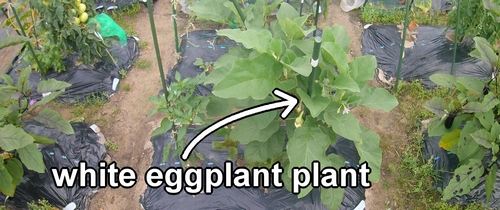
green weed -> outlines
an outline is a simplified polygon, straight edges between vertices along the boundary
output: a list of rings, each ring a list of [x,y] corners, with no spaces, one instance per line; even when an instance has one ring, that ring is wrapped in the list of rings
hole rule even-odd
[[[38,200],[38,202],[33,201],[28,203],[28,209],[31,210],[54,210],[58,208],[53,207],[47,200],[43,199],[44,200]]]
[[[150,67],[151,65],[151,61],[143,59],[139,59],[135,64],[139,69],[146,69]]]
[[[138,42],[139,44],[139,49],[143,50],[146,49],[149,43],[146,41],[140,41]]]
[[[125,91],[130,91],[131,88],[129,84],[124,84],[126,85],[123,85],[122,89]]]
[[[121,78],[125,78],[127,73],[128,72],[123,69],[122,68],[119,72],[119,73],[121,77]]]
[[[361,18],[364,23],[381,24],[400,24],[404,22],[405,18],[405,10],[396,8],[387,9],[383,8],[376,8],[368,4],[365,7],[361,8]],[[445,26],[447,22],[448,18],[447,13],[441,12],[428,12],[426,13],[419,9],[410,10],[409,19],[414,21],[420,25],[430,25]]]
[[[107,149],[113,151],[117,152],[118,150],[118,145],[115,143],[109,140],[106,140],[105,145]]]

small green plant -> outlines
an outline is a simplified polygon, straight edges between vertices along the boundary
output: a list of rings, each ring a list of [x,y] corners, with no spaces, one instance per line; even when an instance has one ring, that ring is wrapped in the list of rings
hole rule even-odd
[[[123,85],[122,89],[125,91],[130,91],[131,88],[129,84],[124,84],[126,85]]]
[[[143,50],[147,48],[149,43],[146,41],[139,41],[139,47],[142,51]]]
[[[151,111],[150,116],[151,116],[157,113],[168,114],[161,122],[160,127],[154,130],[151,135],[152,137],[163,134],[171,130],[173,141],[168,143],[164,149],[163,161],[166,162],[170,154],[171,148],[174,145],[174,152],[172,156],[178,156],[187,144],[187,141],[185,137],[188,126],[196,124],[201,124],[205,122],[205,108],[209,101],[208,97],[195,95],[195,90],[197,85],[202,84],[204,73],[194,78],[189,78],[181,79],[180,73],[176,71],[175,78],[176,82],[171,83],[168,92],[164,95],[150,97],[151,102],[156,105],[156,108]],[[198,153],[192,153],[196,155],[190,155],[189,161],[192,165],[196,163],[196,158],[203,160],[203,156]]]
[[[146,69],[150,67],[151,65],[151,61],[143,59],[138,60],[135,64],[139,69]]]
[[[28,209],[31,210],[57,210],[58,208],[52,206],[47,200],[43,199],[44,200],[38,200],[37,202],[33,201],[28,203]]]
[[[381,24],[401,24],[405,19],[405,11],[397,8],[388,8],[390,9],[382,8],[376,8],[372,5],[368,4],[365,7],[361,8],[361,19],[364,23]],[[448,14],[444,12],[425,12],[420,9],[414,9],[410,11],[409,18],[417,23],[421,25],[430,25],[445,26],[447,22],[448,18]]]
[[[118,150],[118,144],[115,143],[109,140],[106,140],[105,145],[107,149],[113,151],[117,152]]]
[[[119,73],[121,77],[121,78],[125,78],[127,74],[127,71],[123,69],[122,68],[119,72]]]
[[[448,200],[453,197],[469,193],[473,188],[477,186],[481,177],[486,176],[486,196],[489,201],[495,183],[498,169],[498,158],[500,154],[500,128],[498,108],[500,107],[500,101],[498,97],[498,70],[500,66],[498,51],[484,38],[475,36],[476,48],[469,54],[492,65],[494,78],[486,82],[473,78],[454,77],[446,74],[436,74],[429,77],[433,82],[443,87],[454,89],[458,92],[457,99],[447,103],[440,97],[436,97],[426,102],[423,106],[437,115],[429,124],[429,136],[442,136],[439,146],[457,155],[461,165],[454,171],[454,177],[443,191],[443,200]]]
[[[202,69],[206,72],[210,72],[212,71],[214,62],[202,62],[204,61],[200,58],[196,58],[195,63],[194,61],[194,65]]]

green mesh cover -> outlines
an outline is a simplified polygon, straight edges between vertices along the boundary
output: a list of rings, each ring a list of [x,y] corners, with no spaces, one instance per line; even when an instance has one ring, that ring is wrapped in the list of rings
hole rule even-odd
[[[127,38],[126,33],[112,18],[105,14],[99,14],[89,21],[89,23],[97,23],[99,24],[98,29],[98,31],[103,38],[106,38],[115,36],[120,40],[120,44],[123,46],[127,44]]]

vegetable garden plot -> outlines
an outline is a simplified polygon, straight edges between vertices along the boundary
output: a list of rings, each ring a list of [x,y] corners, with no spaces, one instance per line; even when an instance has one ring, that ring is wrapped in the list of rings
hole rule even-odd
[[[314,0],[282,0],[282,2],[286,2],[291,5],[298,11],[300,11],[301,6],[301,2],[303,2],[302,9],[303,13],[312,13],[315,9],[315,7]],[[191,12],[189,9],[192,3],[197,1],[199,0],[178,0],[178,1],[181,6],[181,10],[183,13],[190,14]],[[245,7],[256,2],[256,0],[244,0]],[[276,1],[274,0],[269,0],[269,4],[271,4]],[[321,6],[325,6],[324,3],[321,3]],[[320,8],[320,12],[322,11]]]
[[[432,74],[439,73],[450,74],[451,70],[453,53],[453,42],[446,38],[444,31],[445,27],[420,26],[415,30],[416,36],[416,40],[413,47],[405,49],[403,63],[401,71],[401,78],[405,80],[420,80],[427,85],[435,85],[429,78]],[[391,83],[396,78],[400,52],[401,41],[401,36],[396,25],[367,25],[362,35],[362,53],[365,55],[374,55],[377,59],[378,69],[377,79],[386,83]],[[457,45],[457,50],[455,66],[455,76],[460,77],[469,77],[481,79],[488,79],[492,77],[493,68],[489,64],[468,55],[473,50],[474,44],[474,40],[467,40]]]
[[[443,11],[441,12],[453,10],[452,9],[453,5],[452,4],[452,0],[409,0],[407,1],[412,1],[412,5],[410,6],[419,8],[423,10],[428,10],[436,12]],[[367,4],[377,8],[385,9],[398,8],[405,9],[405,6],[406,0],[367,0]]]
[[[164,184],[157,188],[148,187],[143,196],[141,196],[140,203],[145,210],[176,209],[317,209],[329,209],[321,203],[320,191],[315,189],[305,197],[300,199],[295,195],[283,188],[279,189],[275,188],[269,188],[267,194],[263,188],[227,188],[221,187],[213,190],[211,195],[202,194],[194,195],[190,195],[183,191],[176,195],[167,194],[164,189]],[[212,150],[212,142],[219,141],[223,141],[225,137],[212,134],[206,137],[195,149],[196,152],[200,153],[204,156],[204,160],[201,166],[204,168],[209,167],[216,167],[223,168],[228,155],[227,151]],[[164,134],[151,138],[153,144],[154,150],[152,166],[157,167],[164,171],[169,167],[180,167],[179,157],[170,157],[166,163],[163,163],[163,149],[167,143],[174,142],[170,131]],[[342,156],[346,159],[346,165],[355,167],[359,161],[359,156],[353,142],[343,138],[339,138],[335,146],[330,148],[327,153],[336,153]],[[360,187],[356,188],[346,188],[342,205],[340,209],[356,210],[360,210],[364,209],[364,188]],[[190,126],[186,135],[186,139],[192,139],[199,131],[194,131],[196,127]],[[240,145],[239,149],[241,155],[244,147]],[[172,150],[169,154],[173,154],[173,146]]]
[[[438,188],[444,189],[453,177],[453,171],[459,166],[459,161],[457,156],[441,148],[439,145],[441,138],[440,136],[430,137],[424,132],[424,146],[423,151],[425,160],[433,159],[434,169],[438,174],[439,178],[434,185]],[[478,185],[466,195],[452,198],[451,202],[463,205],[466,205],[474,203],[482,203],[493,209],[500,209],[500,172],[498,172],[496,178],[496,182],[494,187],[492,196],[489,203],[487,203],[486,198],[485,177],[480,178]],[[500,162],[496,163],[500,165]]]
[[[101,97],[106,98],[116,92],[119,81],[120,75],[119,71],[123,69],[126,71],[130,70],[133,63],[139,57],[139,47],[136,38],[129,37],[126,45],[122,47],[118,44],[114,44],[109,50],[112,56],[116,58],[116,66],[113,62],[99,61],[92,66],[82,65],[76,65],[76,61],[77,57],[73,55],[65,58],[66,71],[60,73],[52,72],[47,75],[47,78],[52,78],[61,81],[67,82],[71,84],[64,93],[59,96],[56,100],[63,103],[73,103],[84,100],[89,97]],[[21,58],[23,54],[29,52],[25,50],[15,59],[11,67],[7,73],[12,77],[16,84],[19,76],[18,71],[29,65]],[[41,73],[33,72],[30,76],[30,83],[34,94],[38,84],[42,79]],[[39,100],[45,96],[41,94],[39,95],[32,95],[33,99]]]
[[[28,209],[27,203],[41,199],[45,199],[51,204],[56,207],[63,208],[72,202],[76,205],[77,209],[88,209],[90,203],[90,199],[98,188],[81,188],[77,186],[70,188],[65,187],[61,188],[57,188],[52,177],[51,167],[56,167],[60,169],[64,167],[72,168],[77,166],[80,161],[85,161],[89,167],[98,168],[98,162],[105,159],[106,151],[103,137],[95,125],[91,126],[84,123],[72,123],[75,134],[71,135],[67,135],[55,129],[49,128],[38,122],[34,121],[27,121],[24,130],[55,140],[58,144],[40,146],[39,150],[42,152],[44,162],[46,167],[44,175],[36,172],[24,169],[24,175],[21,183],[16,189],[14,197],[7,197],[0,193],[0,200],[9,207]]]

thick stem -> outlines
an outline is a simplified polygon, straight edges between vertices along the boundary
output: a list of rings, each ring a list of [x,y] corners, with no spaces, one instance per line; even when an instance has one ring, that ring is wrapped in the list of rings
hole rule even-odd
[[[399,83],[402,66],[403,58],[405,47],[405,43],[407,34],[409,18],[409,13],[410,5],[412,1],[408,0],[406,2],[406,10],[404,26],[402,38],[399,61],[397,71],[396,79],[396,83],[394,89],[395,94],[397,92]]]
[[[460,2],[462,1],[458,1],[457,6],[457,16],[455,32],[454,42],[453,55],[452,60],[451,75],[453,75],[454,77],[455,69],[456,55],[457,49],[458,37],[460,33],[459,34],[460,24],[459,26],[460,20]]]
[[[307,93],[311,98],[314,91],[314,85],[317,75],[317,67],[319,62],[320,48],[322,40],[321,37],[317,36],[319,37],[315,37],[315,41],[314,45],[312,58],[311,61],[312,71],[309,76],[308,84],[307,89]],[[310,114],[310,112],[305,106],[306,114],[306,115]]]
[[[240,6],[238,2],[236,1],[238,0],[232,0],[232,2],[236,9],[241,19],[243,24],[244,24],[245,20],[245,18],[242,11]]]
[[[157,60],[160,73],[161,80],[163,88],[165,99],[166,103],[167,102],[168,92],[163,69],[161,57],[158,42],[155,25],[153,16],[152,1],[153,0],[149,0],[147,1],[148,13],[151,27],[153,42],[154,40],[154,44],[156,55]],[[173,4],[172,7],[174,6]]]
[[[317,26],[319,13],[320,5],[320,0],[317,0],[316,3],[317,3],[316,7],[315,16],[315,21],[314,23],[315,29],[313,33],[313,37],[317,36],[316,35],[317,30],[318,28]]]

